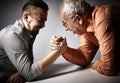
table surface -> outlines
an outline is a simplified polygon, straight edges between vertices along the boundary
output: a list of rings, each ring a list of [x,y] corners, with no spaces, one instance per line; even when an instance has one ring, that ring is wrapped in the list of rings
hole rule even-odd
[[[25,82],[28,83],[120,83],[120,75],[118,76],[105,76],[101,74],[100,74],[96,71],[90,68],[87,68],[83,69],[80,67],[76,65],[68,63],[56,63],[58,64],[54,64],[47,72],[42,75],[35,81],[29,82]]]

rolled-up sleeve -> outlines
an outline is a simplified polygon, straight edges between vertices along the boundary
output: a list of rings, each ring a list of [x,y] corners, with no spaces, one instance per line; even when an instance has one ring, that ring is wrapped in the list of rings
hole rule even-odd
[[[39,76],[40,74],[41,76],[41,69],[38,64],[38,62],[33,63],[33,60],[29,57],[31,56],[33,56],[29,54],[28,51],[25,41],[17,34],[11,31],[11,32],[6,33],[6,34],[2,39],[3,43],[2,41],[3,44],[2,44],[4,48],[5,52],[9,58],[10,60],[18,71],[19,72],[29,81],[30,81]]]
[[[115,57],[113,50],[114,52],[114,34],[113,29],[111,23],[111,15],[109,6],[108,8],[102,7],[104,8],[100,8],[96,13],[94,19],[95,17],[95,33],[97,34],[95,34],[98,40],[100,47],[100,49],[101,59],[97,61],[93,64],[93,68],[97,70],[99,72],[106,75],[113,75],[114,73],[113,69],[115,68],[113,68],[114,62],[113,63],[114,55]]]

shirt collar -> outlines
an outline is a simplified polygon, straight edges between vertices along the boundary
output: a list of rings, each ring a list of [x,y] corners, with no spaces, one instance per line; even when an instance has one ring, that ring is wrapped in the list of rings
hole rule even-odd
[[[29,39],[33,38],[32,39],[35,37],[30,33],[29,29],[28,31],[27,29],[24,25],[24,24],[21,19],[20,19],[18,23],[18,26],[22,27],[25,31],[26,34]]]

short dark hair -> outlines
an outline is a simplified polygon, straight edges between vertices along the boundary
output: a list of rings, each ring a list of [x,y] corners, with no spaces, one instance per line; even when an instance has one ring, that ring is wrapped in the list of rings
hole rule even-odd
[[[42,0],[28,0],[24,5],[22,9],[22,12],[25,11],[29,10],[31,6],[39,7],[46,11],[46,13],[49,9],[48,5]]]

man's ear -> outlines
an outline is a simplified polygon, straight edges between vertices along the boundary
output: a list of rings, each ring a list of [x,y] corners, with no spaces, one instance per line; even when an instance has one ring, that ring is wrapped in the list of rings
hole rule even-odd
[[[30,22],[31,18],[31,16],[30,15],[26,13],[26,14],[23,15],[23,19],[27,22]]]
[[[80,24],[82,24],[82,19],[79,15],[75,15],[76,20],[79,21]]]

